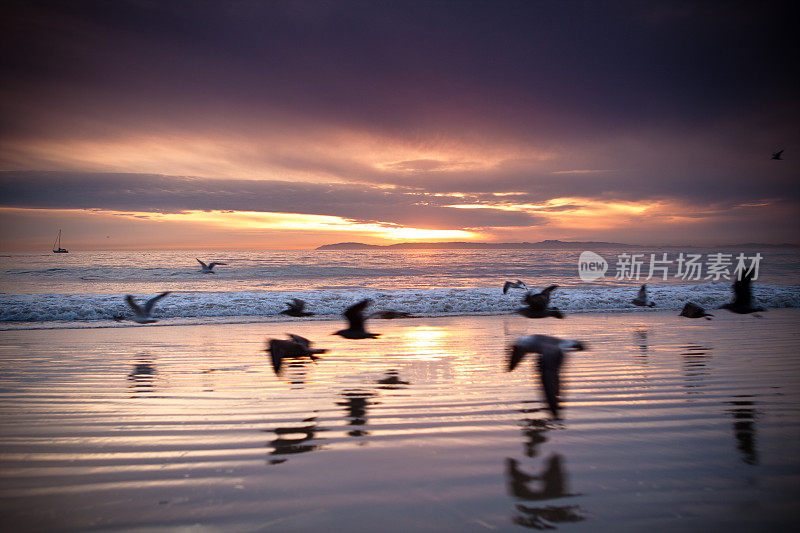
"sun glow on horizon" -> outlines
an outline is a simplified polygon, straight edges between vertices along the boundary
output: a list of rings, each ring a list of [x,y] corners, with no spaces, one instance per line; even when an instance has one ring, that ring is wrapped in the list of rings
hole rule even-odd
[[[206,224],[214,226],[239,230],[287,230],[345,232],[361,233],[366,236],[394,240],[420,240],[465,239],[472,240],[482,237],[479,233],[464,230],[416,228],[381,222],[361,222],[336,216],[308,214],[240,211],[187,211],[179,213],[141,213],[135,212],[115,213],[120,216],[142,218],[157,221],[165,221]]]

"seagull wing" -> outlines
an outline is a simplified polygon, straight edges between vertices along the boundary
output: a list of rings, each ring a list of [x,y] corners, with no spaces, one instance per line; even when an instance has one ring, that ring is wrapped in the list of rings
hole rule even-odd
[[[273,369],[276,375],[280,375],[282,365],[282,361],[285,356],[289,355],[286,345],[290,344],[290,341],[284,341],[272,339],[269,342],[269,350]]]
[[[514,286],[513,282],[507,281],[504,283],[503,290],[503,294],[506,294],[509,289],[510,288]]]
[[[647,301],[647,292],[646,285],[642,285],[637,295],[637,300]]]
[[[124,298],[128,304],[137,316],[144,316],[143,310],[134,299],[132,295],[128,295]]]
[[[533,311],[540,312],[544,312],[549,302],[549,294],[540,293],[534,294],[529,291],[524,295],[523,302],[527,304],[529,308]]]
[[[749,307],[752,303],[751,285],[752,273],[748,275],[746,273],[740,280],[736,280],[733,285],[734,297],[733,306],[742,306]]]
[[[371,303],[371,299],[365,299],[351,306],[345,310],[344,315],[348,321],[351,329],[354,330],[363,331],[364,329],[365,320],[363,312],[366,307]]]
[[[212,269],[217,265],[226,265],[226,263],[222,262],[213,262],[208,265],[209,270],[210,269]]]
[[[298,335],[292,334],[287,334],[294,342],[306,348],[310,348],[310,341],[307,339]]]
[[[148,300],[145,304],[144,308],[144,312],[149,316],[153,307],[157,301],[171,293],[171,291],[166,291]]]
[[[196,259],[203,269],[203,270],[207,270],[209,268],[207,264],[197,258]]]
[[[558,402],[560,387],[560,367],[563,360],[563,352],[557,345],[547,344],[542,347],[539,363],[540,378],[548,406],[551,412],[557,416],[559,407]]]

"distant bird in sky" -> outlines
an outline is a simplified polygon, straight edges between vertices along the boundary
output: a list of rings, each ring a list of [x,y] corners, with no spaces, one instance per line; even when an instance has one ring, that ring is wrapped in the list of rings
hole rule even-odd
[[[315,313],[303,311],[306,305],[305,301],[296,298],[286,303],[287,309],[280,311],[280,314],[284,314],[289,316],[298,317],[313,316]]]
[[[503,293],[506,294],[510,288],[519,288],[527,290],[527,286],[520,280],[518,280],[515,282],[506,281],[503,287]]]
[[[135,316],[131,319],[139,323],[153,323],[158,321],[151,316],[152,310],[157,301],[171,293],[171,291],[166,291],[146,301],[144,306],[139,306],[134,299],[132,295],[128,295],[124,298],[134,312]]]
[[[648,297],[647,292],[647,288],[646,284],[642,284],[640,288],[636,298],[632,300],[632,303],[637,306],[641,306],[654,307],[655,305]]]
[[[510,348],[507,370],[509,372],[515,369],[528,353],[539,353],[537,364],[540,375],[540,379],[548,406],[554,417],[559,419],[560,381],[560,371],[564,358],[565,352],[585,350],[585,346],[582,342],[573,340],[566,340],[546,335],[532,335],[519,338]]]
[[[771,159],[776,160],[782,160],[782,153],[785,151],[782,149],[778,151],[774,153],[773,152]]]
[[[712,314],[707,313],[704,308],[698,305],[691,302],[687,302],[683,308],[679,316],[683,316],[689,318],[701,318],[705,317],[707,320],[711,320]]]
[[[556,289],[559,285],[551,285],[538,294],[533,294],[531,290],[524,295],[523,302],[528,306],[517,309],[517,313],[521,314],[529,318],[543,318],[548,317],[563,318],[563,314],[555,307],[551,308],[549,306],[551,292]]]
[[[720,309],[727,309],[732,312],[740,314],[746,314],[764,311],[764,308],[754,306],[752,301],[751,284],[753,273],[751,272],[745,274],[739,279],[734,282],[733,286],[734,298],[732,302],[722,305]]]
[[[201,266],[203,274],[204,273],[216,273],[214,272],[213,272],[213,268],[217,265],[226,265],[226,263],[220,262],[212,262],[209,264],[207,264],[200,260],[196,258],[196,259]]]
[[[273,369],[276,375],[280,375],[282,366],[283,360],[287,358],[293,358],[308,357],[313,361],[317,360],[316,354],[327,353],[326,349],[311,348],[309,339],[293,334],[287,334],[290,340],[272,339],[268,340],[268,347],[266,351],[270,353]]]
[[[334,332],[333,334],[341,336],[348,339],[354,339],[377,338],[380,334],[370,333],[365,330],[365,324],[364,309],[373,301],[370,299],[365,299],[347,308],[343,314],[348,322],[348,328]]]

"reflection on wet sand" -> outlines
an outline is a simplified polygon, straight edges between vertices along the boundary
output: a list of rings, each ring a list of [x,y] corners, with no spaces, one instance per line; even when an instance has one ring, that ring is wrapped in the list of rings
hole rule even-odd
[[[383,378],[376,382],[381,385],[379,388],[384,389],[398,389],[405,388],[405,386],[410,384],[409,382],[401,379],[400,380],[399,371],[395,369],[389,369]]]
[[[558,454],[552,454],[547,460],[543,472],[538,475],[532,475],[522,471],[517,461],[511,458],[506,458],[506,472],[509,494],[519,500],[526,501],[541,501],[574,496],[578,495],[569,493],[567,489],[567,480],[563,467],[562,457]],[[511,518],[515,524],[537,529],[555,529],[554,523],[581,521],[585,519],[577,505],[567,506],[553,506],[531,507],[518,504],[514,507],[521,513]],[[535,489],[530,487],[530,482],[539,482],[539,487]]]
[[[537,447],[548,439],[545,435],[547,430],[551,429],[547,419],[535,418],[533,419],[527,418],[522,421],[522,433],[527,439],[524,444],[524,452],[526,456],[532,458],[536,456],[538,451]],[[534,409],[532,410],[523,410],[523,412],[538,412],[542,409]]]
[[[128,388],[131,393],[131,398],[142,396],[150,396],[150,393],[155,392],[156,369],[153,357],[147,354],[141,354],[136,359],[133,365],[131,372],[127,375],[127,379],[130,383]]]
[[[734,407],[728,411],[733,417],[733,432],[737,443],[736,447],[742,453],[742,461],[750,465],[758,465],[758,454],[756,446],[756,434],[754,421],[757,417],[758,411],[754,409],[755,403],[748,399],[754,397],[751,395],[737,395],[733,401],[726,402]]]
[[[698,345],[689,345],[680,347],[684,351],[680,354],[683,358],[684,373],[685,381],[684,388],[696,388],[704,386],[703,382],[710,373],[707,367],[707,362],[710,357],[710,348]],[[687,391],[687,394],[697,394],[697,391]]]
[[[341,392],[344,401],[336,402],[336,405],[345,407],[348,419],[348,425],[357,427],[348,432],[349,436],[359,437],[368,435],[368,432],[359,428],[367,423],[367,407],[378,402],[370,402],[368,399],[378,395],[374,392],[361,389],[356,389]]]
[[[307,358],[301,359],[293,359],[287,360],[283,376],[289,384],[293,385],[292,389],[302,389],[307,380],[308,367],[312,360]]]
[[[315,416],[302,420],[305,425],[297,427],[278,427],[271,429],[262,431],[275,433],[276,438],[266,444],[274,449],[269,454],[277,456],[299,454],[313,451],[321,448],[321,444],[311,444],[311,441],[317,439],[316,433],[322,431],[326,431],[326,428],[318,427]],[[278,464],[286,461],[286,458],[275,458],[269,460],[269,464]]]
[[[505,471],[509,495],[518,500],[529,502],[536,502],[568,497],[577,495],[568,492],[564,462],[560,454],[552,453],[543,463],[543,471],[537,475],[529,474],[521,469],[517,460],[512,458],[506,458]],[[555,523],[580,521],[585,520],[578,505],[534,507],[516,504],[517,513],[511,517],[515,524],[536,529],[556,529]],[[553,426],[552,421],[545,418],[527,418],[521,419],[521,430],[525,438],[524,453],[529,458],[537,457],[539,446],[548,440],[546,432],[559,426]],[[520,410],[526,415],[543,412],[542,408]],[[531,486],[534,482],[539,485],[535,487]]]
[[[639,348],[640,353],[635,356],[642,364],[647,364],[648,360],[649,343],[648,342],[648,331],[644,329],[636,329],[633,333],[634,342],[636,343]]]

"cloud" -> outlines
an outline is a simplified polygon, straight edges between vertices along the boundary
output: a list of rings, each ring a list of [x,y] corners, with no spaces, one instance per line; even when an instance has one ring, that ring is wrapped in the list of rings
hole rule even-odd
[[[187,211],[238,211],[326,215],[366,222],[384,222],[419,228],[444,229],[480,228],[495,226],[533,226],[543,221],[531,214],[490,209],[476,214],[444,207],[444,198],[431,198],[412,189],[390,189],[351,184],[302,183],[277,181],[223,180],[144,174],[79,173],[75,172],[9,172],[0,172],[0,205],[6,207],[52,209],[95,209],[165,213],[179,213]]]

